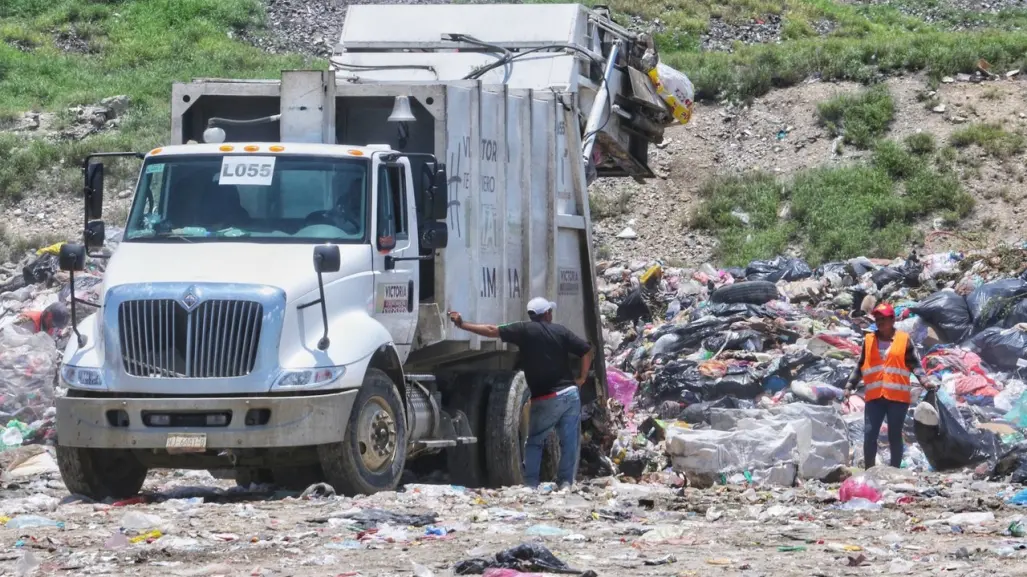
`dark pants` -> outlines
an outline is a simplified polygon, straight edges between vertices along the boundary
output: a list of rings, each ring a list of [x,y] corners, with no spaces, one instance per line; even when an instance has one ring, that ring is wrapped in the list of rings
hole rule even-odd
[[[887,417],[888,429],[888,435],[891,459],[889,464],[893,467],[900,468],[903,456],[903,439],[902,434],[905,419],[909,408],[909,404],[879,398],[865,403],[865,425],[864,447],[865,467],[869,469],[875,465],[881,426]]]

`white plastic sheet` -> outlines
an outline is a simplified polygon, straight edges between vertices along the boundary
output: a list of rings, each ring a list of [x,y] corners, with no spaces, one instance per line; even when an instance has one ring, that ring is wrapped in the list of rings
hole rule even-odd
[[[712,409],[711,414],[712,430],[696,430],[671,427],[668,431],[667,449],[675,469],[687,473],[707,475],[771,469],[776,466],[795,464],[802,478],[817,479],[826,477],[849,462],[849,443],[845,425],[836,408],[799,404],[790,404],[763,410]]]

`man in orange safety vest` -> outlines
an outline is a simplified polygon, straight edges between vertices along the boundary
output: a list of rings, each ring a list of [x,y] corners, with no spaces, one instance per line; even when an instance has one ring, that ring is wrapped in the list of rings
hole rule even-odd
[[[872,310],[877,328],[874,333],[867,333],[859,360],[849,379],[846,391],[852,393],[861,380],[865,386],[864,453],[866,469],[875,465],[879,434],[883,422],[887,419],[891,466],[899,468],[903,457],[903,425],[912,399],[911,374],[916,376],[919,382],[928,389],[937,388],[937,383],[924,371],[914,344],[907,333],[895,329],[895,315],[893,307],[884,303]]]

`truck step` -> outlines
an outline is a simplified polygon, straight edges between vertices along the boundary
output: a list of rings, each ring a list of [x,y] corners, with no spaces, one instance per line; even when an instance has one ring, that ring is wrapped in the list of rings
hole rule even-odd
[[[453,440],[420,440],[415,443],[417,447],[422,449],[456,447],[459,441]]]
[[[420,382],[422,383],[433,382],[437,381],[435,375],[427,374],[408,374],[404,377],[407,382]]]

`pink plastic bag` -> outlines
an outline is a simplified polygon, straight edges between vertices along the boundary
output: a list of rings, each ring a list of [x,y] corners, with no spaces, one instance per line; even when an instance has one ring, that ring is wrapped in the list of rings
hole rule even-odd
[[[609,395],[627,408],[631,405],[634,395],[638,387],[637,381],[631,376],[615,368],[607,368],[607,382]]]
[[[861,476],[847,478],[842,484],[839,491],[839,499],[843,502],[847,502],[853,499],[859,498],[867,500],[875,503],[880,501],[882,497],[876,483]]]
[[[544,577],[540,574],[534,573],[524,573],[513,569],[503,568],[489,568],[484,571],[483,577]]]

